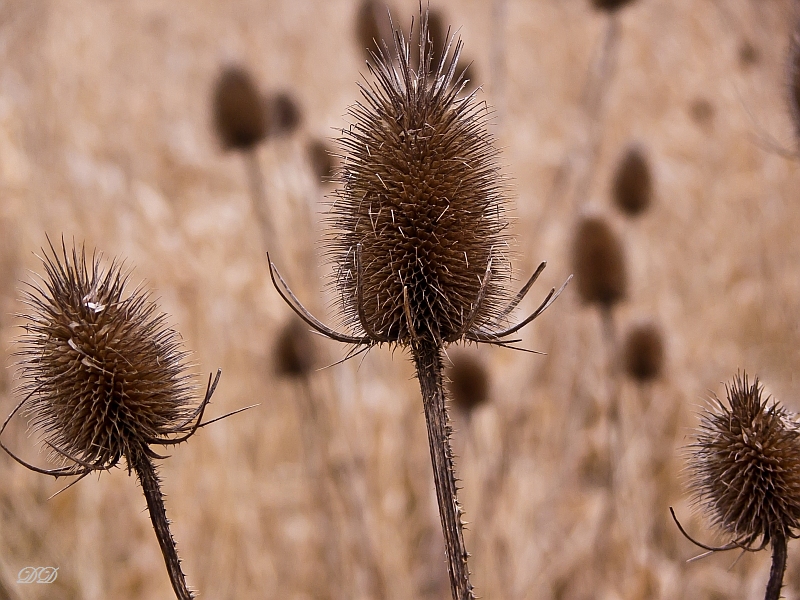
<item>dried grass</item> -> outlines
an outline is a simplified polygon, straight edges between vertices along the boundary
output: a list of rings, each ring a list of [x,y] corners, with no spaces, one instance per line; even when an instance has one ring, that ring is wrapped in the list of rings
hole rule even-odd
[[[287,274],[305,300],[323,289],[315,248],[324,201],[306,159],[306,142],[345,124],[345,107],[355,100],[363,53],[354,39],[356,0],[311,3],[245,0],[219,3],[178,0],[170,3],[16,2],[0,7],[0,192],[0,339],[7,355],[18,324],[17,282],[39,263],[30,251],[45,244],[45,231],[129,257],[195,352],[200,373],[221,365],[224,373],[211,416],[260,401],[261,407],[209,427],[162,465],[169,505],[188,580],[208,599],[444,599],[449,593],[419,393],[407,360],[380,352],[314,375],[311,386],[324,405],[330,510],[323,515],[304,464],[297,384],[278,379],[271,367],[273,343],[288,315],[271,286],[259,228],[250,207],[247,174],[239,157],[224,154],[215,139],[209,101],[221,64],[250,64],[264,90],[291,89],[304,111],[300,131],[257,150],[277,231],[292,232],[282,238]],[[786,104],[786,57],[793,13],[789,2],[650,0],[622,9],[614,85],[609,87],[594,178],[585,204],[605,207],[618,151],[633,137],[646,143],[658,190],[652,209],[636,221],[615,220],[629,258],[629,295],[614,317],[621,326],[649,317],[661,324],[667,348],[667,372],[647,389],[622,379],[619,383],[621,453],[614,455],[615,497],[604,484],[609,454],[605,409],[609,403],[608,357],[598,313],[581,305],[573,288],[524,334],[524,343],[547,357],[492,349],[483,355],[492,374],[491,399],[455,435],[474,585],[485,600],[615,598],[688,600],[763,596],[769,556],[745,556],[731,570],[727,555],[685,565],[695,549],[677,533],[666,507],[673,505],[691,533],[706,531],[681,486],[679,453],[701,398],[741,368],[757,373],[789,410],[800,410],[800,346],[798,164],[758,145],[754,134],[767,133],[792,147],[793,127]],[[607,21],[584,0],[507,3],[503,121],[495,127],[516,195],[516,274],[530,273],[540,256],[549,258],[542,286],[560,284],[568,273],[575,206],[552,192],[562,160],[587,134],[581,88]],[[171,593],[142,500],[121,470],[104,474],[46,502],[58,486],[0,457],[0,587],[23,599],[163,599]],[[441,7],[466,40],[479,74],[490,73],[490,3],[447,1]],[[60,566],[53,585],[16,585],[16,573],[26,565]],[[790,542],[785,598],[800,598],[800,555]],[[328,568],[324,522],[331,522],[340,565],[331,581],[320,577]],[[23,454],[31,445],[22,422],[15,422],[6,440]],[[759,61],[741,70],[739,48],[743,38],[758,48]],[[702,124],[691,117],[698,97],[711,103],[714,118]],[[418,9],[416,1],[393,1],[404,25]],[[10,411],[12,369],[0,376],[3,407]],[[337,361],[342,349],[320,341],[321,360]],[[333,300],[317,294],[315,310]]]

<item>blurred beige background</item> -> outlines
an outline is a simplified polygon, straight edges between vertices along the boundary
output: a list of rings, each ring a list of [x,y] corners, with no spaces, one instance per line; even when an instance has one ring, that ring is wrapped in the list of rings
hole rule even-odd
[[[530,310],[570,273],[571,234],[580,214],[604,214],[623,240],[629,267],[630,295],[614,314],[619,337],[641,319],[654,319],[666,334],[667,364],[662,378],[644,388],[608,371],[609,354],[597,311],[581,305],[572,288],[524,333],[524,345],[547,356],[474,347],[491,369],[491,399],[468,419],[454,415],[474,586],[485,600],[761,598],[767,577],[769,555],[721,555],[686,564],[699,550],[680,537],[668,514],[672,504],[693,535],[722,543],[692,511],[681,481],[683,447],[704,398],[740,369],[761,377],[768,391],[793,410],[800,410],[800,276],[799,163],[767,149],[764,138],[795,148],[789,111],[787,50],[796,10],[788,0],[639,0],[621,10],[614,25],[583,0],[439,0],[433,4],[461,34],[484,100],[498,109],[493,124],[512,191],[517,278],[524,279],[542,259],[549,265],[521,310]],[[318,419],[308,419],[308,389],[276,376],[272,361],[273,340],[290,315],[271,285],[242,157],[222,150],[213,130],[210,108],[213,85],[223,65],[248,67],[264,92],[290,89],[304,113],[300,131],[268,143],[258,149],[285,274],[307,305],[336,323],[318,252],[329,185],[318,186],[306,160],[306,143],[347,126],[346,109],[357,98],[364,57],[355,37],[356,0],[84,1],[11,0],[0,3],[0,332],[5,359],[0,406],[6,414],[14,405],[13,339],[19,334],[20,284],[42,269],[35,255],[50,235],[126,258],[155,294],[194,355],[199,384],[217,366],[224,371],[210,416],[255,403],[260,407],[206,428],[161,466],[167,508],[189,583],[207,599],[448,599],[449,595],[419,390],[404,352],[382,349],[311,376],[309,388]],[[48,502],[62,485],[0,457],[0,599],[164,599],[172,593],[141,491],[124,468],[89,478]],[[652,209],[637,219],[624,218],[611,204],[608,193],[615,162],[632,141],[643,144],[651,160],[656,195]],[[610,453],[604,410],[616,389],[622,407],[621,447]],[[49,585],[16,584],[17,572],[28,566],[59,566],[58,581]],[[800,547],[790,542],[785,598],[800,599]],[[7,442],[27,458],[38,458],[22,418],[8,429]],[[406,29],[418,3],[392,0],[393,14]],[[607,28],[617,27],[611,46],[615,69],[599,70]],[[346,349],[319,340],[320,365],[341,359]],[[586,90],[599,86],[602,105],[587,103]],[[602,481],[609,468],[614,472],[614,493]]]

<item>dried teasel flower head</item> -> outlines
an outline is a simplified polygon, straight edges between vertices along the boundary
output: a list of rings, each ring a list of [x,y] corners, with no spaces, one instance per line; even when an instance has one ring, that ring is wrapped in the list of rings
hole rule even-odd
[[[21,464],[34,471],[54,476],[80,476],[74,483],[90,473],[114,468],[124,456],[129,472],[135,472],[143,488],[152,521],[176,596],[181,600],[193,598],[186,585],[164,508],[158,475],[152,460],[160,457],[149,446],[178,444],[189,439],[202,425],[203,413],[215,390],[220,374],[208,386],[204,400],[196,406],[192,402],[193,385],[179,334],[169,327],[147,292],[140,287],[126,294],[128,276],[116,260],[103,269],[101,256],[95,253],[88,261],[84,249],[68,251],[62,239],[60,255],[50,244],[50,252],[43,251],[45,274],[40,284],[32,284],[24,298],[29,310],[17,353],[22,383],[19,391],[24,397],[0,427],[0,436],[14,415],[23,408],[33,430],[38,431],[54,457],[66,465],[55,469],[42,469],[19,459],[0,441],[0,447]]]
[[[314,367],[316,356],[316,350],[312,336],[305,324],[295,317],[288,321],[281,329],[275,343],[273,353],[276,371],[280,375],[293,378],[308,376]]]
[[[632,144],[626,150],[618,162],[612,185],[612,195],[615,205],[624,213],[631,217],[637,216],[648,209],[652,202],[653,188],[652,176],[647,153],[640,144]]]
[[[612,13],[622,8],[626,5],[633,3],[636,0],[591,0],[592,7],[597,10],[604,11],[608,13]]]
[[[357,42],[368,60],[373,52],[377,52],[382,49],[384,43],[392,45],[392,27],[389,15],[390,11],[388,4],[375,0],[364,0],[361,4],[356,15],[356,21],[355,30]]]
[[[504,327],[504,323],[532,287],[546,265],[542,263],[515,297],[509,297],[506,285],[510,277],[508,223],[505,216],[506,196],[493,138],[487,130],[488,108],[475,100],[475,92],[463,95],[464,83],[456,70],[463,42],[448,38],[439,64],[432,63],[427,11],[421,8],[420,67],[412,69],[410,43],[400,30],[394,30],[394,52],[385,48],[373,54],[368,66],[376,81],[362,85],[363,100],[349,109],[354,121],[338,141],[344,155],[339,174],[340,185],[329,214],[328,258],[334,265],[333,282],[340,298],[344,321],[356,335],[338,332],[324,325],[304,308],[285,283],[274,264],[270,262],[272,281],[283,298],[307,324],[329,338],[365,349],[380,343],[439,347],[461,340],[506,346],[514,342],[507,338],[538,317],[565,289],[552,290],[534,312],[515,326]]]
[[[34,430],[40,431],[49,445],[80,461],[101,468],[108,468],[135,449],[178,432],[195,413],[192,398],[193,388],[179,334],[167,326],[164,316],[141,288],[126,294],[127,275],[116,261],[104,270],[100,255],[94,254],[88,262],[84,250],[73,249],[70,255],[62,245],[62,257],[53,250],[43,258],[46,275],[42,285],[32,287],[24,299],[30,309],[18,352],[24,393],[31,396],[25,409]]]
[[[262,97],[255,82],[249,72],[241,67],[227,67],[220,75],[216,83],[213,100],[213,117],[217,132],[224,147],[230,149],[249,150],[264,140],[268,134],[269,126]]]
[[[790,414],[776,402],[763,397],[763,388],[756,377],[751,385],[745,374],[736,376],[727,387],[727,404],[715,397],[712,406],[703,412],[694,442],[689,448],[690,487],[696,503],[704,509],[714,524],[730,535],[740,546],[751,546],[761,539],[764,545],[776,536],[794,537],[800,525],[800,429]]]
[[[302,112],[298,103],[294,96],[289,91],[281,91],[273,94],[267,99],[266,106],[266,110],[269,121],[269,134],[272,136],[280,137],[290,135],[296,131],[300,125],[302,120]]]
[[[490,379],[488,370],[482,360],[472,353],[458,352],[451,356],[452,363],[447,372],[449,383],[448,389],[454,405],[462,411],[468,414],[488,400]]]
[[[662,331],[655,323],[649,321],[634,325],[628,332],[623,346],[623,362],[626,372],[633,379],[642,383],[658,378],[663,368],[665,350]]]
[[[336,283],[348,322],[374,334],[374,339],[409,344],[413,335],[454,342],[469,330],[485,326],[499,316],[498,305],[505,296],[503,281],[508,279],[506,200],[497,164],[497,151],[486,127],[487,109],[474,101],[474,95],[460,96],[462,85],[454,70],[463,46],[459,40],[448,60],[447,56],[454,40],[449,40],[440,63],[433,63],[427,32],[427,19],[422,19],[421,66],[413,71],[409,45],[398,31],[395,44],[400,60],[397,68],[382,50],[368,66],[378,82],[362,86],[363,101],[349,110],[355,122],[339,139],[345,157],[337,199],[332,208],[332,259],[336,266]],[[406,306],[413,308],[413,319],[408,320]]]
[[[611,308],[625,297],[627,290],[627,275],[623,247],[616,234],[606,220],[599,216],[585,216],[578,224],[573,242],[573,264],[578,292],[583,301],[588,304],[597,304],[604,308]]]
[[[463,79],[455,74],[462,44],[448,39],[440,63],[433,63],[428,32],[428,13],[421,5],[420,66],[413,66],[408,39],[399,31],[394,32],[394,53],[387,46],[378,50],[368,64],[375,81],[362,85],[363,100],[349,110],[354,122],[338,139],[344,155],[336,198],[330,210],[328,256],[334,267],[333,281],[340,298],[343,317],[352,333],[338,332],[324,325],[304,308],[270,260],[272,282],[285,301],[305,322],[324,336],[353,346],[348,358],[382,343],[409,348],[423,397],[437,499],[443,531],[453,600],[473,599],[449,434],[451,430],[445,402],[442,357],[446,345],[463,340],[508,346],[518,340],[508,339],[547,309],[563,290],[552,289],[537,309],[516,325],[506,326],[507,317],[516,309],[546,265],[542,263],[518,294],[510,298],[506,288],[510,273],[505,192],[497,164],[497,151],[486,126],[487,108],[475,101],[474,94],[464,95]]]

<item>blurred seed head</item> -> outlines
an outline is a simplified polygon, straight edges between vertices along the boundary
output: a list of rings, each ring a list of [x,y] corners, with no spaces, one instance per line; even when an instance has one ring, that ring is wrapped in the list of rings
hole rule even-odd
[[[213,101],[214,121],[219,138],[226,149],[248,150],[264,140],[268,133],[268,125],[263,101],[256,84],[249,72],[240,67],[229,67],[220,74],[215,86]]]
[[[753,43],[748,40],[743,40],[740,45],[738,51],[738,55],[740,66],[743,68],[748,68],[758,63],[760,59],[760,54],[758,48]]]
[[[736,376],[727,387],[727,405],[715,397],[712,405],[703,412],[694,442],[689,448],[690,487],[696,503],[704,509],[714,524],[738,540],[754,542],[760,538],[767,541],[778,531],[789,535],[800,526],[800,434],[796,421],[776,402],[763,397],[763,389],[757,378],[750,385],[746,374]]]
[[[792,36],[792,40],[790,44],[788,66],[789,77],[788,96],[790,113],[795,127],[795,135],[800,141],[800,23],[796,29]]]
[[[497,164],[497,151],[486,127],[487,107],[461,95],[459,80],[448,74],[450,64],[457,62],[461,53],[460,40],[449,58],[444,59],[440,77],[434,77],[439,65],[432,64],[431,47],[423,40],[421,68],[413,70],[407,38],[397,32],[402,55],[398,64],[382,52],[369,67],[376,80],[362,87],[363,101],[350,108],[353,124],[338,141],[345,157],[336,201],[331,208],[331,259],[335,265],[335,278],[346,321],[358,329],[364,323],[380,337],[406,345],[413,338],[404,310],[404,292],[408,295],[414,330],[419,338],[443,340],[460,335],[478,298],[490,258],[492,262],[492,276],[472,325],[479,327],[494,319],[505,296],[504,282],[508,279],[509,264],[505,255],[508,245],[507,222],[504,216],[505,192]],[[362,274],[359,286],[358,248]],[[421,23],[426,32],[426,16]]]
[[[619,10],[626,5],[634,2],[636,0],[591,0],[592,6],[597,10],[605,11],[609,13]]]
[[[100,255],[94,253],[88,261],[83,248],[68,253],[63,243],[60,256],[52,247],[42,255],[45,274],[40,285],[32,285],[23,298],[30,311],[25,315],[25,333],[18,342],[18,355],[22,381],[22,393],[31,395],[25,410],[32,428],[41,432],[46,441],[78,460],[109,469],[132,448],[141,448],[149,439],[164,438],[184,426],[193,413],[191,402],[192,387],[178,333],[167,326],[165,317],[141,287],[125,294],[128,276],[116,260],[103,269]],[[60,453],[54,458],[65,459]]]
[[[285,91],[272,94],[267,100],[267,113],[269,120],[269,135],[278,137],[290,135],[298,129],[302,120],[302,112],[298,103],[291,93]]]
[[[657,378],[663,369],[665,351],[662,332],[658,326],[651,322],[646,322],[635,325],[629,330],[624,343],[623,354],[624,367],[628,375],[633,379],[642,383]]]
[[[586,304],[597,304],[608,309],[625,298],[627,291],[627,274],[623,246],[610,225],[600,216],[586,216],[578,223],[573,243],[573,265],[578,293]]]
[[[689,112],[692,119],[696,124],[702,127],[708,128],[712,125],[716,111],[714,106],[707,98],[699,97],[692,101],[689,107]]]
[[[621,211],[630,216],[636,216],[647,210],[652,202],[653,188],[651,171],[647,155],[644,149],[637,144],[631,144],[619,160],[613,182],[612,189],[613,199],[616,205]]]
[[[325,183],[330,182],[334,174],[335,166],[333,151],[325,141],[318,139],[314,139],[308,143],[306,150],[309,162],[312,170],[320,182]]]
[[[356,15],[356,34],[357,42],[364,54],[365,58],[370,59],[370,51],[377,52],[383,48],[383,41],[391,48],[393,43],[391,22],[389,16],[389,4],[375,0],[363,0]]]
[[[477,356],[463,352],[458,352],[451,355],[452,363],[447,373],[449,381],[448,388],[454,405],[463,412],[470,413],[489,399],[489,373],[483,361]]]
[[[316,357],[316,350],[313,338],[306,325],[297,318],[293,318],[283,326],[276,340],[273,351],[275,367],[278,374],[286,377],[299,378],[309,375],[314,368]]]

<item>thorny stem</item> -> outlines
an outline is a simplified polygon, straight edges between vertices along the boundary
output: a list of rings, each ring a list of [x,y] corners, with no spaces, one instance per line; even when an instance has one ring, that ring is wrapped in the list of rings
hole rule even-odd
[[[145,453],[142,448],[132,450],[131,455],[127,457],[129,465],[136,473],[143,490],[156,536],[158,539],[172,586],[178,600],[192,600],[195,596],[188,590],[184,574],[181,568],[175,542],[169,530],[169,524],[164,506],[159,479],[152,461]]]
[[[469,579],[468,558],[463,536],[462,511],[457,499],[457,490],[450,439],[451,428],[445,402],[441,348],[434,343],[421,340],[412,347],[413,358],[421,388],[426,419],[436,492],[444,538],[453,600],[475,600],[473,589]]]
[[[780,530],[772,535],[772,564],[769,579],[766,590],[765,600],[778,600],[780,596],[787,559],[787,539],[785,533]]]

